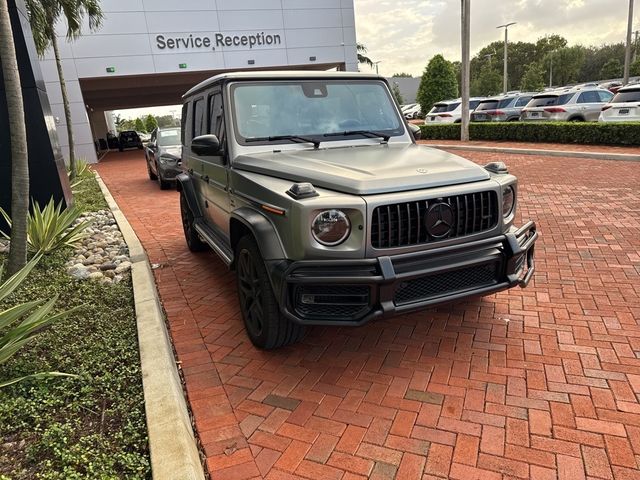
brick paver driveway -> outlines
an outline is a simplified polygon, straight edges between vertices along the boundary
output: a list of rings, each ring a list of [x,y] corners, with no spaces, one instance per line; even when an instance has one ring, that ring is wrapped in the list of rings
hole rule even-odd
[[[442,478],[461,479],[640,479],[640,440],[640,164],[527,156],[511,158],[508,163],[521,180],[520,217],[536,219],[542,233],[537,249],[538,272],[532,286],[461,304],[404,316],[358,328],[313,328],[301,344],[272,352],[256,351],[245,336],[237,305],[234,278],[213,253],[189,254],[181,232],[177,192],[161,190],[147,178],[141,152],[111,155],[97,167],[157,267],[155,273],[209,471],[214,479],[265,478],[271,479]],[[466,156],[484,164],[501,155],[467,152]]]

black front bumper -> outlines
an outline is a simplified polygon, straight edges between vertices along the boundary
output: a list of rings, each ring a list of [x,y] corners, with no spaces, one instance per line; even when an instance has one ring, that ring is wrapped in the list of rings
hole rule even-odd
[[[538,236],[535,223],[531,221],[516,231],[490,238],[413,253],[359,260],[280,262],[272,266],[272,278],[275,289],[279,292],[281,309],[284,315],[294,322],[309,325],[332,325],[357,326],[379,318],[413,311],[470,297],[481,296],[518,286],[526,287],[535,272],[534,245]]]

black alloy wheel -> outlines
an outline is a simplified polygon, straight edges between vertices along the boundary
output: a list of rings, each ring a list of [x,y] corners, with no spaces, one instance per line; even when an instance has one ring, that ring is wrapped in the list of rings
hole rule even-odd
[[[195,252],[203,251],[207,249],[208,245],[201,240],[194,228],[194,216],[189,207],[183,192],[180,192],[180,202],[181,218],[186,242],[190,251]]]

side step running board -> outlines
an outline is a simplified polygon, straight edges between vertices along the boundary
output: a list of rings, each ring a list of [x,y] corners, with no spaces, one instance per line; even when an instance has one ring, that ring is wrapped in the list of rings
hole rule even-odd
[[[214,233],[209,227],[196,220],[194,224],[195,229],[198,234],[216,253],[228,267],[233,261],[233,253],[225,243],[220,240],[219,236]]]

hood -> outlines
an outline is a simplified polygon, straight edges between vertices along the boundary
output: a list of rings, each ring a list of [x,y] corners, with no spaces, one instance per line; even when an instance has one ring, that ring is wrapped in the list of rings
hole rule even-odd
[[[165,154],[173,156],[177,158],[181,157],[182,150],[182,146],[163,146],[161,147],[160,148],[160,154]]]
[[[441,150],[413,144],[403,145],[373,145],[353,147],[322,149],[294,150],[283,152],[268,152],[239,156],[234,160],[233,168],[271,176],[298,182],[309,182],[318,187],[350,194],[365,195],[412,190],[482,181],[490,178],[489,173],[483,168],[463,158]]]

